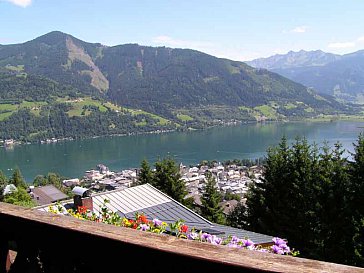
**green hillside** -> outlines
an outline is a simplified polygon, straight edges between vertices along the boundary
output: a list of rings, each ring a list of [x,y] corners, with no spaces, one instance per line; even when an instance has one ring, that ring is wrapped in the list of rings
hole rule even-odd
[[[309,117],[325,114],[350,113],[351,108],[334,100],[332,96],[319,96],[313,91],[304,86],[265,69],[257,69],[240,62],[217,58],[194,50],[159,47],[149,47],[132,44],[109,47],[96,43],[87,43],[67,34],[55,31],[22,44],[0,46],[0,122],[7,131],[1,130],[0,138],[8,137],[41,139],[45,137],[82,136],[103,135],[180,128],[202,128],[212,124],[239,121],[268,119],[275,120]]]

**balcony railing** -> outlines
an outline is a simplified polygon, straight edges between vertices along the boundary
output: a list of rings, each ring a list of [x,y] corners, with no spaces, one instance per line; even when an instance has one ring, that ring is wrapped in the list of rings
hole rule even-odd
[[[241,249],[236,249],[177,238],[169,235],[161,235],[99,223],[77,219],[70,217],[37,211],[3,203],[0,204],[0,273],[7,272],[6,265],[9,250],[14,250],[17,254],[9,272],[54,272],[58,273],[65,272],[174,272],[267,272],[364,272],[364,269],[319,261]]]

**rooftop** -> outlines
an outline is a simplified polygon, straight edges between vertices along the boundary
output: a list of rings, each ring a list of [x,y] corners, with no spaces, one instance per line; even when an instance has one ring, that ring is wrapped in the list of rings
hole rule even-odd
[[[54,186],[52,185],[45,185],[47,186],[35,187],[32,191],[34,195],[34,199],[39,205],[43,205],[48,204],[67,199],[69,197],[68,196]]]
[[[211,234],[219,234],[220,237],[235,236],[242,238],[248,238],[257,244],[271,244],[273,236],[266,235],[262,234],[226,226],[219,225],[211,222],[206,219],[165,194],[149,184],[146,184],[124,189],[119,189],[92,195],[93,209],[95,213],[99,213],[104,205],[110,210],[117,213],[122,217],[130,219],[134,218],[135,213],[144,213],[150,219],[156,218],[167,223],[172,223],[180,219],[184,220],[186,225],[191,228],[194,227],[198,230],[202,230]],[[69,200],[61,203],[66,207],[73,206],[73,200]],[[37,207],[38,210],[47,211],[49,206]],[[103,200],[108,199],[110,202],[105,204]]]

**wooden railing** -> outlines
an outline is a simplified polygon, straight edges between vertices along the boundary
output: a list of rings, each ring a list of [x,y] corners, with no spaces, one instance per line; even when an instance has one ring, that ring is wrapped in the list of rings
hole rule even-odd
[[[0,273],[7,272],[5,264],[9,249],[15,250],[17,254],[9,272],[57,272],[174,272],[217,272],[222,273],[231,272],[364,272],[364,269],[319,261],[241,249],[236,249],[177,238],[169,235],[161,235],[99,223],[77,219],[70,217],[37,211],[3,203],[0,203]]]

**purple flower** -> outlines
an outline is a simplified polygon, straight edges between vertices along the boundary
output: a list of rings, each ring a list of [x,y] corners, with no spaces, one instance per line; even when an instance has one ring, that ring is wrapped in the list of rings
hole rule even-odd
[[[153,223],[155,227],[158,227],[162,225],[162,221],[156,218],[157,219],[153,219]]]
[[[235,236],[232,236],[231,241],[233,243],[238,243],[239,242],[239,238]]]
[[[278,246],[285,252],[283,253],[290,253],[290,246],[289,248],[286,244],[282,244]]]
[[[254,243],[249,239],[245,240],[244,238],[242,241],[242,245],[245,247],[254,247]]]
[[[210,235],[207,239],[206,237],[207,242],[211,243],[212,244],[220,244],[222,241],[223,240],[215,235],[210,236],[212,235]]]
[[[228,247],[236,248],[240,247],[235,243],[230,242],[230,243],[227,244]]]
[[[216,244],[220,245],[222,242],[222,238],[219,237],[215,237],[215,241],[214,239],[215,244]]]
[[[201,236],[201,239],[206,241],[210,240],[211,236],[211,235],[207,233],[203,233]]]
[[[198,234],[195,232],[191,232],[187,234],[187,238],[191,240],[196,240],[194,239],[198,238]]]
[[[138,227],[140,227],[140,230],[144,231],[149,230],[150,227],[149,226],[145,224],[142,224]]]
[[[273,241],[277,246],[282,245],[286,245],[286,242],[282,239],[278,237],[275,237],[272,239]]]
[[[280,255],[284,254],[284,252],[279,246],[275,245],[274,245],[271,247],[273,252],[277,254],[282,254]]]

